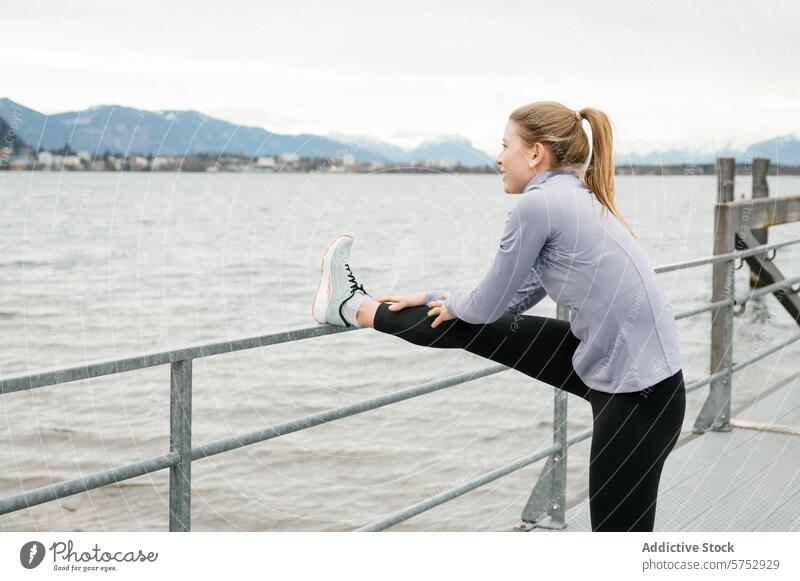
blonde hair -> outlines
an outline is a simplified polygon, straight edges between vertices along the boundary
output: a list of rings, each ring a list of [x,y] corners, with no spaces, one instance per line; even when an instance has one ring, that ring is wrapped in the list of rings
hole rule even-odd
[[[614,202],[614,166],[612,150],[613,135],[610,122],[606,114],[597,109],[589,107],[576,112],[559,103],[550,101],[543,101],[529,104],[516,109],[508,116],[519,125],[520,135],[528,148],[537,142],[542,142],[550,145],[555,161],[554,169],[562,169],[576,173],[585,183],[605,209],[613,214],[628,230],[635,239],[639,237],[621,215]],[[582,127],[581,119],[586,119],[590,124],[592,136],[592,156],[588,167],[584,164],[590,152],[589,141]]]

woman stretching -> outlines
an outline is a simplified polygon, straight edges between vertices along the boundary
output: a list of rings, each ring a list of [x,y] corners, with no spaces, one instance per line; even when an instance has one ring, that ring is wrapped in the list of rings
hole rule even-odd
[[[357,281],[348,263],[353,238],[345,234],[334,241],[323,256],[321,278],[311,311],[316,322],[338,325],[370,327],[422,346],[465,350],[502,364],[587,400],[592,407],[593,421],[589,476],[591,526],[593,531],[653,531],[659,483],[664,463],[680,435],[685,409],[685,391],[673,310],[633,231],[615,207],[611,125],[606,115],[593,107],[576,112],[556,102],[538,102],[513,110],[506,125],[502,150],[497,159],[506,193],[517,194],[507,216],[497,252],[482,281],[473,290],[431,291],[405,296],[385,296],[374,300]],[[522,314],[546,296],[570,308],[570,321]],[[583,129],[583,119],[590,123],[591,140]]]

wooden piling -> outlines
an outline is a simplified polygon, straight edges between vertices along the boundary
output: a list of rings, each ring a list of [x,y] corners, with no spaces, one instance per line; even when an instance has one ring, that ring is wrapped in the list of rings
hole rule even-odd
[[[731,298],[731,303],[712,309],[710,368],[711,375],[732,368],[733,313],[734,285],[734,266],[732,260],[713,264],[712,281],[712,303]],[[717,165],[718,189],[714,215],[714,255],[733,252],[735,248],[735,235],[739,213],[726,203],[733,202],[735,170],[735,158],[719,158]],[[710,429],[717,431],[730,431],[730,412],[731,374],[711,381],[709,395],[694,425],[693,432],[702,433]]]
[[[752,199],[767,198],[769,194],[767,179],[767,175],[770,162],[768,158],[758,156],[753,159],[752,184]],[[768,244],[768,228],[754,228],[750,230],[751,233],[760,244]],[[758,272],[754,272],[751,268],[750,275],[750,288],[757,288],[768,284],[760,277]]]

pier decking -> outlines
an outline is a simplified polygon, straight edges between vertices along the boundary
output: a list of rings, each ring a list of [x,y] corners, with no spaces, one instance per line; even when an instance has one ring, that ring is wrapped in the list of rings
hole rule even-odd
[[[800,372],[766,389],[758,400],[732,412],[730,432],[710,431],[702,435],[690,434],[682,438],[665,462],[660,485],[654,531],[800,531],[800,495],[797,491],[800,482]],[[549,516],[530,532],[560,532],[591,531],[588,496],[575,505],[567,508],[565,528],[548,528]]]

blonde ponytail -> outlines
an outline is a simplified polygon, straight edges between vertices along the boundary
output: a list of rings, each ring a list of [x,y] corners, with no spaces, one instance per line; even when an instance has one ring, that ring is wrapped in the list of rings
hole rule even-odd
[[[638,236],[617,209],[614,199],[615,195],[612,128],[608,117],[601,111],[592,107],[581,109],[578,113],[557,102],[546,101],[529,104],[514,110],[509,117],[519,125],[522,138],[530,146],[537,142],[545,142],[551,145],[555,162],[555,169],[565,169],[576,173],[607,211],[611,212],[636,240],[640,240]],[[581,122],[585,118],[590,124],[592,135],[591,150],[589,142]],[[591,152],[591,158],[587,167],[585,162]]]

